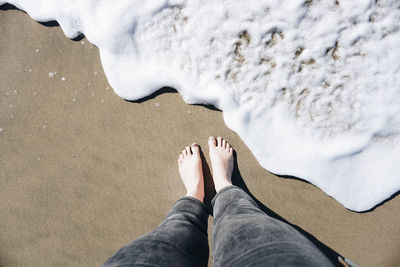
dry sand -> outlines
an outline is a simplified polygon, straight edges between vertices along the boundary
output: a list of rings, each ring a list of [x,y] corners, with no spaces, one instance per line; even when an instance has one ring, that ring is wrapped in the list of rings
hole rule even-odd
[[[185,104],[178,93],[166,93],[140,103],[133,103],[122,100],[111,89],[103,73],[97,49],[85,39],[73,41],[66,38],[59,27],[48,27],[35,22],[25,13],[15,10],[0,10],[0,126],[0,204],[0,266],[99,266],[124,244],[156,227],[173,204],[185,192],[178,174],[176,158],[183,145],[198,142],[207,156],[207,137],[212,134],[226,137],[237,151],[239,169],[249,189],[260,201],[290,222],[299,226],[336,251],[363,266],[400,266],[400,197],[396,197],[368,213],[355,213],[346,209],[313,185],[298,180],[278,178],[261,167],[237,135],[225,126],[221,113],[204,107]],[[49,72],[56,72],[55,78],[49,78]]]

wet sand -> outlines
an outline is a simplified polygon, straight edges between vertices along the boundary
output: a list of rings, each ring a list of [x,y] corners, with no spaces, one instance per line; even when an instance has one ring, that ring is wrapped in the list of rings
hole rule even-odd
[[[44,26],[34,21],[26,14],[17,10],[0,10],[0,146],[0,266],[99,266],[123,245],[156,227],[176,200],[185,193],[179,177],[176,160],[182,147],[193,142],[199,142],[208,161],[207,136],[223,136],[236,148],[238,168],[250,192],[265,205],[293,224],[297,225],[317,238],[327,246],[362,266],[400,266],[400,197],[398,196],[369,212],[357,213],[348,210],[314,186],[299,180],[278,178],[261,167],[239,137],[225,126],[221,112],[202,107],[185,104],[178,93],[165,93],[140,103],[127,102],[117,96],[111,89],[103,72],[97,48],[84,39],[75,42],[65,37],[60,27]],[[49,77],[49,72],[56,72],[54,79]]]

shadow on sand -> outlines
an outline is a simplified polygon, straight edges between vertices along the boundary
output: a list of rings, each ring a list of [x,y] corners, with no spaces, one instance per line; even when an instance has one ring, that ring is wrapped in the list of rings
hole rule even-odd
[[[348,209],[350,210],[350,211],[362,214],[374,211],[375,209],[383,205],[387,202],[393,199],[399,195],[400,193],[400,191],[397,191],[397,192],[393,194],[388,198],[378,204],[370,209],[363,211],[356,211]],[[295,176],[286,175],[282,175],[274,174],[276,176],[280,177],[280,178],[296,180],[307,183],[314,186],[316,186],[306,180],[303,179]]]
[[[27,13],[23,10],[19,9],[15,6],[11,4],[7,3],[1,6],[0,5],[0,10],[5,10],[3,11],[12,10],[18,10],[22,12]],[[40,24],[47,27],[56,27],[60,26],[58,22],[56,21],[50,21],[46,22],[37,22]],[[74,41],[79,41],[83,39],[85,37],[84,34],[80,33],[78,36],[72,39]]]
[[[13,5],[7,3],[3,5],[0,5],[0,10],[19,10],[18,8]],[[25,13],[27,13],[22,10],[21,11]]]
[[[155,98],[160,95],[167,93],[177,93],[179,92],[175,89],[171,87],[162,87],[150,95],[137,100],[125,100],[132,103],[142,103]],[[221,112],[221,110],[212,105],[198,104],[192,104],[196,106],[201,106],[214,111],[218,111]]]

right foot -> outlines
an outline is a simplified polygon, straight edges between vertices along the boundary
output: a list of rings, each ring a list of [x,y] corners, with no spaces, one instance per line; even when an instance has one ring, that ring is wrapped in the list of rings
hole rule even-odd
[[[234,164],[233,149],[226,140],[220,137],[215,138],[210,136],[208,141],[209,147],[210,161],[211,159],[213,178],[217,194],[221,189],[232,184],[231,178],[233,170]]]

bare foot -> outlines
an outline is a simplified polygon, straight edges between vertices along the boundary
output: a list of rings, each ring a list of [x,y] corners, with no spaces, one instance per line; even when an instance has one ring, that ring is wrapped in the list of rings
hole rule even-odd
[[[187,192],[186,196],[190,196],[195,198],[203,202],[204,198],[204,181],[202,168],[202,164],[200,154],[200,147],[196,144],[192,144],[191,146],[187,146],[181,153],[178,160],[179,170],[181,178],[186,188]]]
[[[213,178],[215,186],[215,189],[217,193],[223,188],[227,186],[232,185],[231,178],[233,170],[234,164],[233,149],[226,140],[220,137],[217,137],[217,141],[214,137],[210,136],[208,141],[210,158],[212,166]]]

